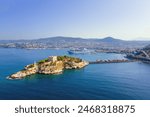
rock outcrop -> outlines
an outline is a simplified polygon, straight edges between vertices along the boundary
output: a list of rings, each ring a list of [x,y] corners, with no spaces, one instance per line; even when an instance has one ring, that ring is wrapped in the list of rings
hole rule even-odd
[[[79,69],[84,67],[89,64],[88,62],[81,59],[67,56],[50,56],[49,58],[42,60],[36,63],[25,66],[26,67],[22,70],[9,76],[9,78],[14,79],[20,79],[30,75],[38,73],[39,74],[58,74],[63,72],[63,70],[68,69]]]

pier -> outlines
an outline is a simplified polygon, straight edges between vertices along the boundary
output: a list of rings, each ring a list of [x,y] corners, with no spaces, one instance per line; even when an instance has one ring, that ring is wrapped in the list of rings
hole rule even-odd
[[[137,60],[133,60],[123,59],[119,60],[121,59],[116,59],[114,60],[99,60],[93,61],[89,61],[89,64],[98,64],[111,63],[124,63],[131,62],[135,62]]]

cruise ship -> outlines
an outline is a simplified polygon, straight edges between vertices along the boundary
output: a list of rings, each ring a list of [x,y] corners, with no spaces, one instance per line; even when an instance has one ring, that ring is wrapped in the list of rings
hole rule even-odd
[[[95,51],[94,50],[90,50],[85,48],[81,49],[77,48],[78,49],[72,49],[67,52],[70,54],[88,54],[95,53]]]

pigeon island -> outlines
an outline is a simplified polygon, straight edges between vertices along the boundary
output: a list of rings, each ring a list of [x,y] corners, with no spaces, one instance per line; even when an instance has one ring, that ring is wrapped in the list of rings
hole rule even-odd
[[[82,60],[83,59],[67,56],[49,56],[49,57],[43,60],[41,60],[32,64],[30,64],[24,67],[24,69],[20,71],[9,76],[10,79],[21,79],[26,77],[27,76],[35,74],[59,74],[63,72],[63,70],[68,69],[79,69],[84,67],[89,64],[89,62]]]

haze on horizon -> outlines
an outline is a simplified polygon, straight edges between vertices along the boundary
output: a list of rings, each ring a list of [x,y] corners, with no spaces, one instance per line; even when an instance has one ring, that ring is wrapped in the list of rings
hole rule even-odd
[[[93,38],[101,38],[110,36],[116,38],[128,40],[132,39],[141,39],[150,40],[150,12],[149,14],[150,8],[150,0],[0,0],[0,40],[9,39],[34,39],[47,37],[60,36],[74,37]]]

